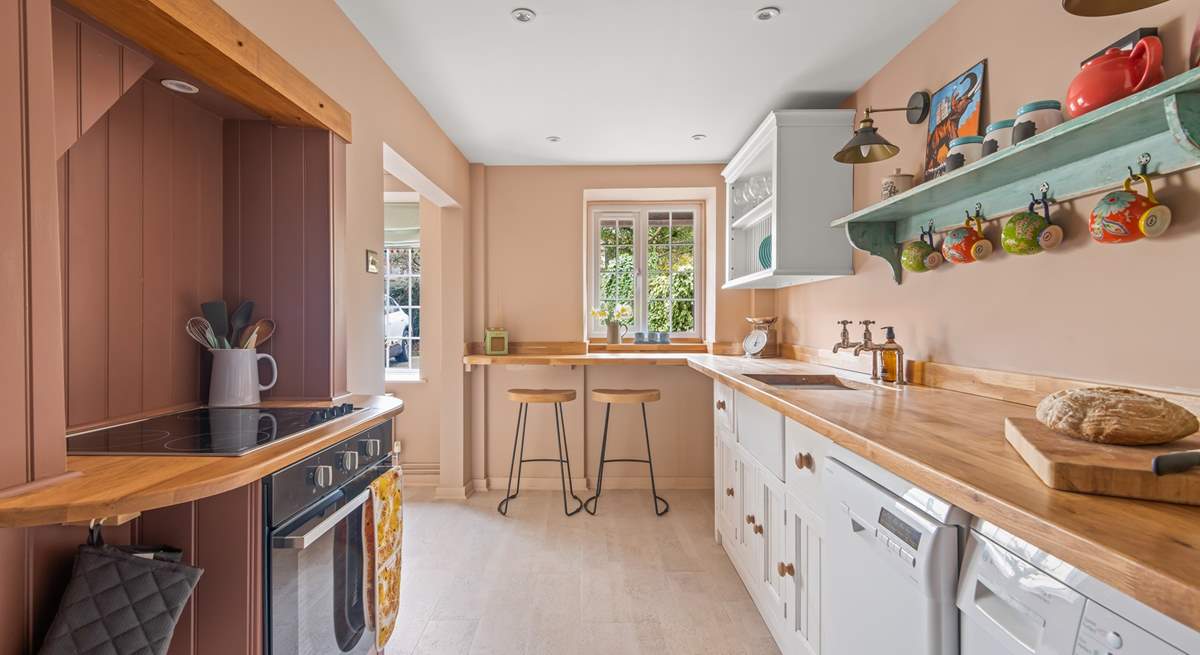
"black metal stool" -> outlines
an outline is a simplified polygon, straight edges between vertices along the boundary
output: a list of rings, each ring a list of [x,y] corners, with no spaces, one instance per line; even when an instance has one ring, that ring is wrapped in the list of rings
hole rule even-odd
[[[510,400],[520,403],[518,413],[512,457],[505,498],[500,501],[497,508],[499,513],[506,516],[509,501],[517,497],[519,493],[522,465],[527,462],[556,462],[560,464],[560,476],[562,480],[562,486],[564,513],[568,516],[576,514],[583,506],[583,501],[574,493],[569,460],[569,449],[566,438],[565,423],[563,416],[562,403],[574,400],[576,396],[575,390],[551,389],[508,389],[508,395]],[[525,434],[530,403],[553,403],[555,408],[555,424],[559,455],[558,459],[548,458],[524,458]],[[577,505],[574,509],[569,509],[567,497],[568,489],[571,497],[576,501]],[[517,471],[516,490],[513,489],[513,471],[514,465]]]
[[[602,492],[604,467],[607,462],[623,462],[646,463],[649,469],[652,497],[656,515],[661,516],[669,511],[669,502],[657,495],[653,469],[645,403],[658,401],[662,397],[659,389],[595,389],[592,393],[592,401],[606,403],[604,428],[597,481],[595,494],[584,502],[583,507],[589,514],[596,515],[598,499]],[[606,459],[608,429],[611,410],[614,403],[619,404],[630,404],[639,403],[641,407],[646,444],[646,459]]]

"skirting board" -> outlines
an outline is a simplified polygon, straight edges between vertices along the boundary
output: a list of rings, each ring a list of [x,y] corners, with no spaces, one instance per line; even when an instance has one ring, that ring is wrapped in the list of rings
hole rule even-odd
[[[405,486],[414,487],[437,487],[440,481],[440,467],[438,463],[411,462],[409,463],[402,463],[400,466],[403,473]]]
[[[434,495],[435,499],[444,500],[457,500],[459,501],[468,499],[474,492],[473,484],[469,483],[463,486],[443,487],[440,486],[435,489]]]

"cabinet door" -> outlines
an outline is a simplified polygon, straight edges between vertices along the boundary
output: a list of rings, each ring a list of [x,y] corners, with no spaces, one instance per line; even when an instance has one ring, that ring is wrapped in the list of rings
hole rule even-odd
[[[824,525],[820,517],[805,504],[790,495],[786,502],[785,568],[792,566],[785,571],[786,631],[798,652],[805,652],[816,655],[821,653],[821,579]]]
[[[774,476],[763,470],[759,478],[757,508],[759,516],[756,528],[753,532],[756,539],[754,548],[761,554],[761,566],[756,570],[761,587],[764,610],[773,614],[767,619],[778,625],[784,621],[786,614],[786,597],[787,576],[784,571],[786,564],[785,558],[787,530],[787,514],[785,506],[785,486]]]
[[[737,447],[734,455],[738,483],[735,490],[736,507],[738,511],[737,529],[740,558],[745,569],[756,573],[761,566],[761,557],[752,546],[757,540],[753,528],[761,521],[757,510],[757,499],[758,471],[753,459]]]
[[[741,519],[741,513],[738,503],[741,497],[738,488],[738,466],[733,445],[723,436],[718,436],[714,456],[716,491],[716,527],[722,536],[722,540],[737,540],[737,527]]]

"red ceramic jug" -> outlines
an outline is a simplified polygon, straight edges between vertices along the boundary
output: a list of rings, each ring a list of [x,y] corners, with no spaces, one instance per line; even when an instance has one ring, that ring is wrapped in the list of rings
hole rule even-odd
[[[1138,41],[1129,52],[1112,47],[1102,55],[1086,63],[1069,86],[1065,111],[1069,118],[1074,118],[1159,83],[1165,78],[1162,62],[1163,46],[1158,36],[1147,36]]]

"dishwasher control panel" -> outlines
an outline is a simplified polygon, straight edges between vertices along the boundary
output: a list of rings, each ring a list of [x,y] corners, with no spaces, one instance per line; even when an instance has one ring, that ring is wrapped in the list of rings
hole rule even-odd
[[[1134,624],[1093,601],[1088,599],[1080,625],[1073,655],[1187,655],[1182,651],[1177,649]]]

